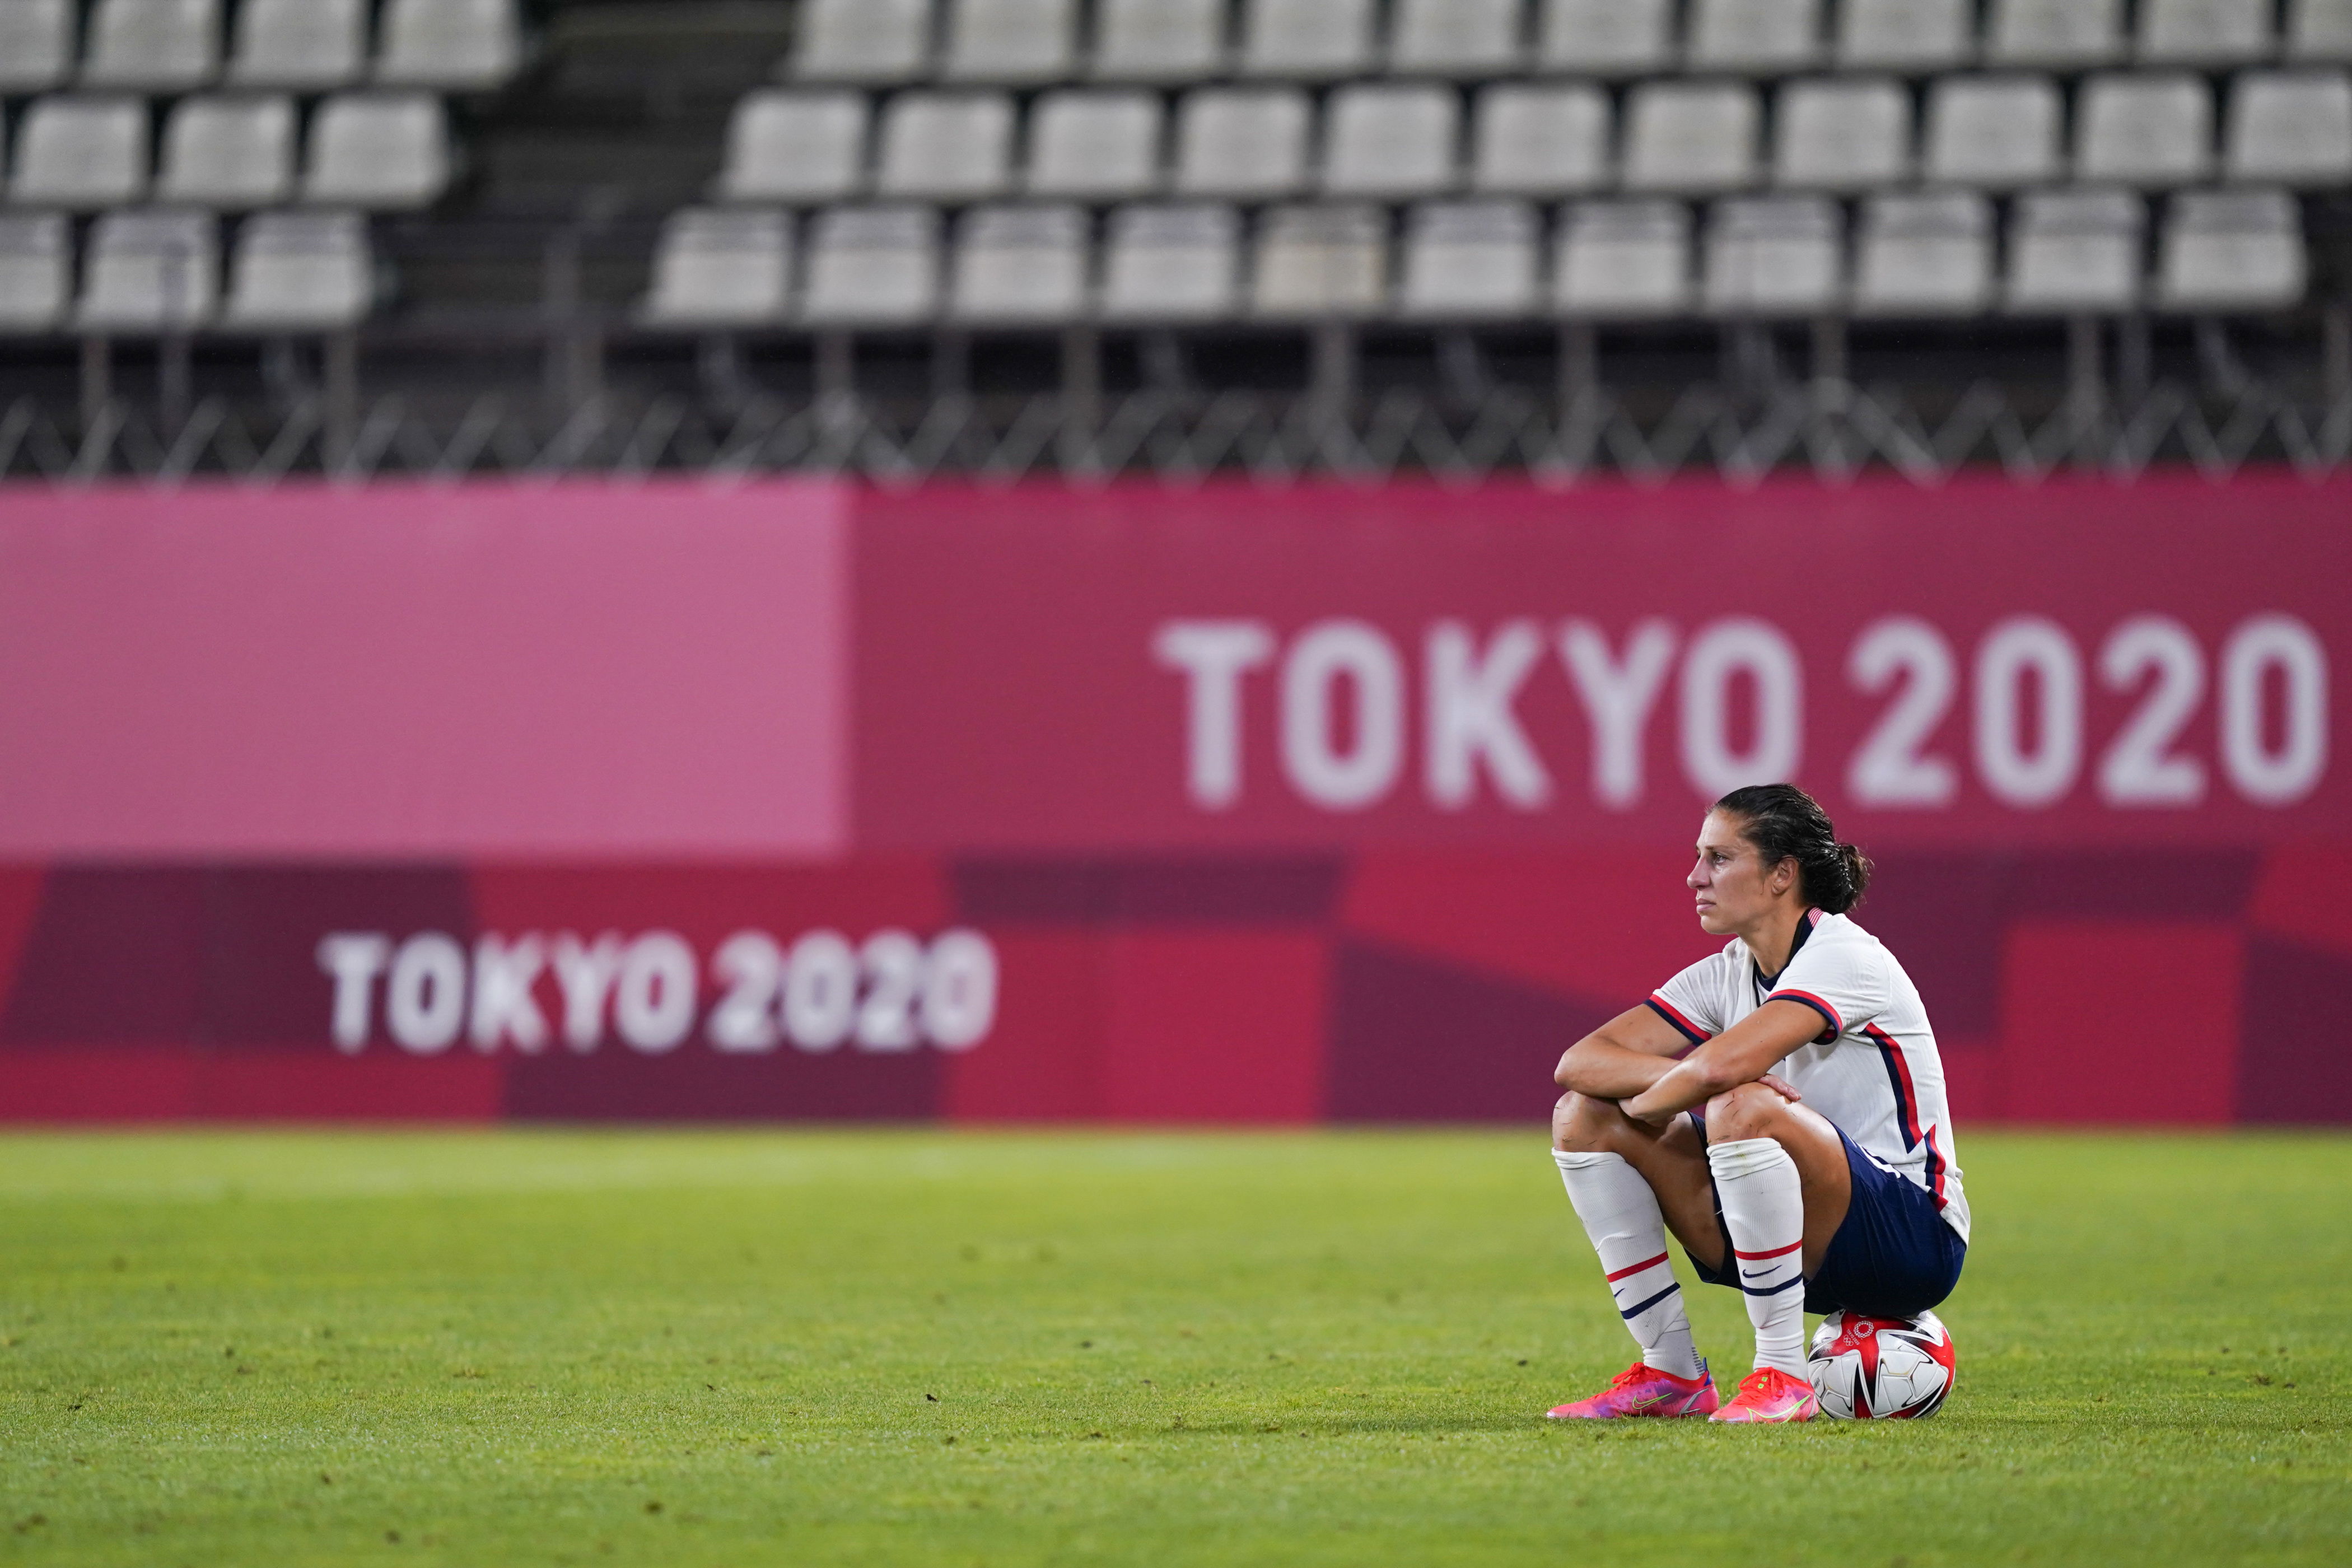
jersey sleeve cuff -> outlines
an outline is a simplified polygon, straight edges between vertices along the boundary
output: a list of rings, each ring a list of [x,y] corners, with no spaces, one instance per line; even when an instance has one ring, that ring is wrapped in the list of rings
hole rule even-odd
[[[1822,999],[1807,992],[1793,990],[1780,990],[1765,997],[1765,1002],[1790,1001],[1811,1008],[1825,1019],[1829,1026],[1824,1034],[1817,1037],[1814,1043],[1826,1044],[1832,1041],[1844,1032],[1843,1022],[1833,1006]]]
[[[1695,1047],[1705,1043],[1711,1037],[1699,1029],[1687,1018],[1659,996],[1654,994],[1645,999],[1645,1005],[1671,1025]]]

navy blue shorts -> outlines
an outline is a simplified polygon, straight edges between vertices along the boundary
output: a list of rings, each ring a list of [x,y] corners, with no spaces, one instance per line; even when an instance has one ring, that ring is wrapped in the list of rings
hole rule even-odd
[[[1846,1309],[1873,1316],[1911,1318],[1941,1303],[1956,1287],[1965,1258],[1966,1244],[1940,1215],[1930,1193],[1873,1160],[1840,1130],[1851,1173],[1852,1195],[1848,1212],[1831,1242],[1818,1272],[1807,1279],[1804,1309],[1815,1315]],[[1726,1273],[1711,1269],[1694,1257],[1691,1262],[1702,1282],[1739,1289],[1731,1240],[1717,1192],[1714,1209],[1723,1237]],[[1703,1115],[1688,1112],[1704,1146],[1706,1135]]]

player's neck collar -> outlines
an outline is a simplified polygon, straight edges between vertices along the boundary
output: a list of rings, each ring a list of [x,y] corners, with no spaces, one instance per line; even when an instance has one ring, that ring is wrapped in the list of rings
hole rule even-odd
[[[1795,929],[1788,955],[1778,972],[1769,977],[1763,973],[1751,951],[1751,973],[1759,992],[1768,991],[1776,984],[1780,974],[1784,973],[1823,916],[1823,911],[1817,908],[1809,908],[1801,914]]]

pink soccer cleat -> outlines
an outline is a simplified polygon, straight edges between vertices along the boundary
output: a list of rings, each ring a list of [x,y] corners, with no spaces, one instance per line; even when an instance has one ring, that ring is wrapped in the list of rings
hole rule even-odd
[[[1696,1380],[1681,1378],[1638,1363],[1615,1376],[1602,1392],[1585,1400],[1555,1407],[1547,1413],[1550,1419],[1604,1419],[1626,1417],[1675,1417],[1705,1415],[1717,1409],[1718,1396],[1710,1374],[1704,1369]]]
[[[1809,1379],[1768,1367],[1758,1369],[1741,1381],[1732,1400],[1710,1415],[1710,1421],[1732,1423],[1780,1423],[1811,1421],[1819,1410],[1818,1395]]]

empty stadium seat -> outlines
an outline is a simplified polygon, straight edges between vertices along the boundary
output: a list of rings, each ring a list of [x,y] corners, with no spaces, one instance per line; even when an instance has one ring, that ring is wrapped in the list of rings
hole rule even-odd
[[[0,0],[0,94],[36,93],[61,85],[70,74],[76,52],[76,15],[72,0]]]
[[[1307,96],[1295,89],[1201,89],[1186,96],[1180,110],[1175,187],[1183,194],[1247,199],[1275,198],[1297,192],[1306,183],[1310,110]]]
[[[1518,68],[1524,58],[1520,0],[1400,0],[1391,26],[1389,69],[1402,75],[1470,78],[1507,74]]]
[[[18,129],[9,197],[15,204],[88,211],[135,202],[145,195],[149,179],[149,121],[144,100],[121,97],[62,95],[38,99],[26,111]]]
[[[1076,0],[955,0],[950,14],[943,76],[949,80],[976,83],[1025,84],[1056,81],[1073,75],[1076,66]]]
[[[1702,303],[1710,313],[1731,316],[1807,316],[1832,310],[1843,299],[1843,226],[1838,205],[1824,198],[1799,196],[1727,198],[1715,205],[1707,228]]]
[[[1217,75],[1225,68],[1225,0],[1099,0],[1090,72],[1098,79],[1125,81],[1181,83]]]
[[[635,312],[639,322],[656,329],[706,331],[754,328],[782,323],[790,315],[793,278],[793,218],[786,211],[754,208],[688,208],[672,214],[665,222],[654,255],[649,289]]]
[[[1471,184],[1479,193],[1544,197],[1597,190],[1608,182],[1610,111],[1606,94],[1591,84],[1500,83],[1480,89],[1475,109]]]
[[[2227,123],[2225,163],[2228,178],[2234,182],[2276,183],[2307,187],[2352,183],[2352,78],[2340,71],[2244,72],[2232,86]]]
[[[501,86],[520,69],[522,59],[522,38],[516,0],[384,0],[374,79],[383,85],[432,89],[444,91],[486,91]]]
[[[964,216],[959,226],[949,305],[950,317],[970,325],[1066,322],[1082,318],[1089,310],[1091,246],[1087,214],[1073,205],[977,208]]]
[[[1428,203],[1411,212],[1405,238],[1398,303],[1401,312],[1410,317],[1433,318],[1526,317],[1541,310],[1538,248],[1540,226],[1534,207],[1521,201],[1490,201]]]
[[[1562,215],[1554,248],[1552,289],[1554,309],[1571,318],[1600,320],[1660,318],[1685,314],[1691,307],[1693,296],[1690,214],[1681,203],[1658,200],[1589,202],[1573,205]]]
[[[1690,68],[1765,74],[1808,69],[1818,61],[1821,51],[1821,0],[1694,0],[1686,57]]]
[[[1234,209],[1221,205],[1192,204],[1178,205],[1142,205],[1119,208],[1109,219],[1099,311],[1106,320],[1134,321],[1192,321],[1227,318],[1237,312],[1240,301],[1240,216]]]
[[[1695,193],[1738,189],[1755,183],[1760,109],[1755,89],[1744,84],[1717,81],[1654,81],[1638,84],[1629,94],[1622,171],[1623,187],[1631,191]]]
[[[767,89],[750,93],[737,102],[730,121],[725,158],[717,192],[726,201],[818,204],[848,196],[864,187],[869,116],[865,94],[849,89]]]
[[[1637,76],[1668,69],[1674,58],[1672,0],[1543,0],[1539,64],[1547,71],[1601,77]]]
[[[174,210],[128,209],[100,215],[92,227],[73,323],[77,330],[91,334],[139,334],[193,330],[211,321],[217,304],[218,261],[215,221],[210,215]]]
[[[1973,0],[1847,0],[1840,9],[1836,58],[1839,66],[1846,69],[1945,70],[1965,66],[1974,58],[1976,47]]]
[[[879,85],[907,82],[925,73],[931,55],[932,0],[807,0],[798,13],[798,35],[788,69],[797,79]]]
[[[2160,308],[2178,311],[2213,312],[2287,309],[2301,301],[2307,284],[2307,257],[2296,205],[2284,191],[2187,192],[2171,198],[2161,240],[2156,300]]]
[[[352,85],[364,74],[367,51],[368,16],[364,0],[244,0],[237,11],[226,79],[240,86],[322,91]]]
[[[1897,183],[1908,177],[1912,162],[1912,109],[1909,96],[1900,82],[1885,78],[1846,77],[1794,81],[1780,88],[1777,104],[1774,182],[1784,188],[1855,191]]]
[[[986,92],[908,92],[890,100],[882,116],[876,188],[886,197],[962,201],[982,200],[1003,194],[1010,186],[1014,109],[1009,95]]]
[[[2275,47],[2273,32],[2273,0],[2139,0],[2136,55],[2144,63],[2211,66],[2244,63],[2268,58]]]
[[[2056,84],[2045,76],[1985,75],[1946,78],[1931,83],[1927,107],[1924,174],[1928,182],[2000,190],[2047,183],[2060,177],[2062,102]]]
[[[237,234],[231,258],[229,291],[220,323],[228,330],[259,332],[327,331],[354,326],[371,313],[376,288],[374,264],[364,217],[349,212],[263,213],[245,221]]]
[[[1295,79],[1330,79],[1362,74],[1372,68],[1376,56],[1373,0],[1246,0],[1240,68],[1242,75]]]
[[[914,325],[929,320],[938,311],[940,268],[939,212],[926,205],[831,209],[817,216],[806,262],[806,285],[800,312],[804,320],[818,326]]]
[[[2122,53],[2122,0],[1990,0],[1991,24],[1986,56],[1994,64],[2077,69],[2109,63]]]
[[[1110,201],[1149,195],[1160,185],[1160,95],[1108,88],[1047,93],[1029,113],[1029,163],[1023,183],[1032,196],[1066,196],[1083,201]]]
[[[81,79],[85,85],[159,92],[184,90],[208,83],[218,72],[222,26],[222,0],[98,0],[90,14]]]
[[[267,206],[288,200],[294,189],[296,124],[293,100],[284,96],[205,96],[182,100],[167,118],[155,195],[158,201],[228,210]]]
[[[2352,61],[2352,0],[2289,0],[2286,54],[2290,59],[2304,62]]]
[[[2207,177],[2213,162],[2212,105],[2210,91],[2201,79],[2184,73],[2096,76],[2084,82],[2076,100],[2075,177],[2089,182],[2154,187],[2191,183]]]
[[[2021,314],[2123,313],[2138,306],[2144,291],[2146,209],[2140,196],[2123,190],[2033,192],[2020,197],[2011,221],[2004,301],[2010,311]]]
[[[63,321],[69,300],[71,268],[71,233],[67,218],[58,214],[0,215],[0,334],[37,334],[53,331]]]
[[[1381,312],[1387,301],[1389,220],[1382,208],[1368,205],[1276,207],[1261,217],[1251,286],[1251,310],[1268,318],[1362,317]]]
[[[1431,84],[1353,85],[1335,92],[1328,103],[1322,185],[1329,195],[1393,198],[1432,194],[1450,188],[1458,177],[1461,104],[1454,89]]]
[[[1927,195],[1890,195],[1873,197],[1864,205],[1852,300],[1853,309],[1861,315],[1902,317],[1967,316],[1989,310],[1996,297],[1992,209],[1987,198],[1973,192],[1949,192]]]
[[[453,172],[446,114],[441,100],[425,93],[352,93],[328,99],[313,114],[301,198],[310,204],[386,211],[415,210],[432,205],[448,186]]]

